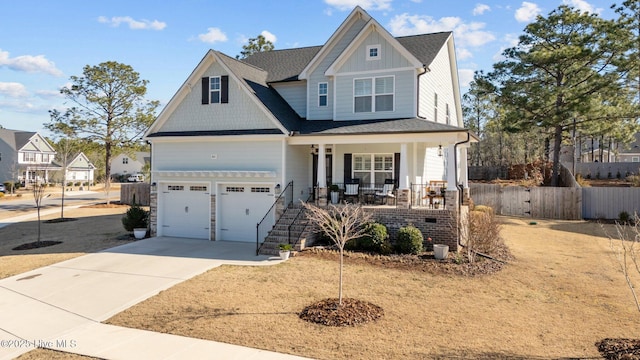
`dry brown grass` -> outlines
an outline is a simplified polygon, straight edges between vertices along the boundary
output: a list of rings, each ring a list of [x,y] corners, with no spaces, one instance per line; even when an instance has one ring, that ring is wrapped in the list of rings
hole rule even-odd
[[[139,328],[231,343],[323,359],[408,358],[418,359],[440,357],[489,358],[599,358],[595,342],[607,337],[637,337],[640,327],[638,314],[622,277],[615,269],[608,244],[599,225],[585,222],[540,221],[533,227],[523,220],[504,219],[503,237],[517,259],[498,273],[490,276],[467,277],[383,268],[345,262],[345,296],[368,301],[383,307],[384,318],[365,326],[349,328],[331,328],[299,320],[298,314],[304,307],[318,300],[337,295],[338,263],[310,256],[301,256],[274,267],[220,267],[174,287],[110,319],[110,324]]]
[[[16,246],[37,240],[37,222],[33,220],[13,224],[0,229],[0,279],[75,257],[123,244],[128,242],[117,238],[127,234],[121,224],[120,220],[127,208],[126,206],[111,208],[81,208],[65,210],[65,217],[76,218],[76,221],[56,223],[46,223],[45,220],[59,218],[59,212],[42,217],[41,230],[41,241],[62,241],[62,244],[30,250],[18,251],[11,250]]]

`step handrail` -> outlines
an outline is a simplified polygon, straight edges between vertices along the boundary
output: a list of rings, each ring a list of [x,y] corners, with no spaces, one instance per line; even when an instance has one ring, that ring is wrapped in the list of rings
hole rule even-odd
[[[257,223],[256,228],[256,256],[258,256],[260,248],[259,236],[259,232],[260,226],[271,212],[276,205],[279,201],[281,197],[285,195],[288,189],[291,189],[291,197],[289,203],[284,205],[286,209],[289,205],[289,204],[293,202],[293,181],[292,179],[281,192],[269,209],[267,211],[261,220]]]
[[[292,227],[296,222],[299,216],[304,213],[305,213],[306,208],[305,210],[304,206],[300,208],[300,210],[292,222],[288,227],[288,243],[291,244],[291,229]],[[295,245],[299,241],[300,237],[304,232],[306,229],[308,225],[309,221],[305,222],[305,226],[302,231],[298,238],[294,244]],[[314,195],[310,194],[306,201],[307,203],[312,200],[313,196]]]

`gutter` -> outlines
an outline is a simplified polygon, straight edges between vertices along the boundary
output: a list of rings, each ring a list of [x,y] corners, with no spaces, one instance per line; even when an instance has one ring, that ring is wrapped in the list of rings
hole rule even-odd
[[[460,241],[460,237],[461,207],[464,194],[464,189],[463,185],[456,185],[460,192],[459,196],[458,209],[458,214],[457,239],[458,246],[461,247],[463,246]],[[457,152],[457,147],[460,145],[469,143],[471,139],[470,131],[467,131],[467,139],[463,141],[454,144],[454,155],[455,173],[454,175],[457,182],[458,176]]]
[[[416,100],[417,98],[416,107],[416,117],[419,118],[424,119],[428,119],[426,117],[420,116],[419,112],[420,106],[419,100],[420,98],[420,77],[431,71],[428,67],[427,65],[423,65],[423,72],[417,75],[417,89]]]

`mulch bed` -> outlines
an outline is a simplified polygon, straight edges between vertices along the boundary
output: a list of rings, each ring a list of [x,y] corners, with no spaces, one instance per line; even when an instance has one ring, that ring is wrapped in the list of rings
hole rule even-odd
[[[494,252],[491,256],[502,261],[497,261],[477,256],[473,263],[469,263],[468,259],[465,253],[461,252],[457,254],[450,252],[446,260],[436,260],[432,252],[427,252],[417,255],[402,255],[396,254],[388,255],[384,255],[350,251],[345,251],[345,261],[351,264],[358,264],[375,266],[410,271],[418,271],[433,274],[440,274],[470,276],[490,275],[499,271],[510,261],[514,260],[514,258],[506,246],[501,246],[498,251]],[[330,248],[322,247],[317,247],[306,249],[297,253],[296,256],[312,256],[325,259],[338,261],[339,257],[339,252]]]
[[[55,245],[60,244],[63,242],[61,241],[38,241],[40,242],[35,241],[37,242],[26,243],[18,246],[12,249],[13,250],[17,251],[24,250],[28,250],[51,246]]]
[[[603,357],[608,360],[640,360],[640,339],[609,338],[601,340],[595,344]]]
[[[343,298],[341,306],[338,298],[329,298],[305,307],[299,316],[303,320],[328,326],[334,326],[338,327],[345,326],[355,326],[365,324],[369,322],[375,321],[383,316],[384,310],[380,307],[374,304],[356,299],[350,298]]]
[[[114,208],[127,207],[131,206],[127,204],[123,204],[118,201],[113,201],[108,204],[106,203],[102,203],[90,205],[83,206],[83,208]]]
[[[76,218],[55,218],[57,219],[52,219],[44,221],[44,223],[61,223],[66,222],[75,221],[78,219]]]

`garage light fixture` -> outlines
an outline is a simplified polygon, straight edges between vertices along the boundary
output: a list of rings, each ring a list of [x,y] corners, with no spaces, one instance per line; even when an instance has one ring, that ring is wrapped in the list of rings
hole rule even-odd
[[[442,145],[439,145],[437,152],[437,154],[440,158],[441,157],[443,156],[443,152]]]

